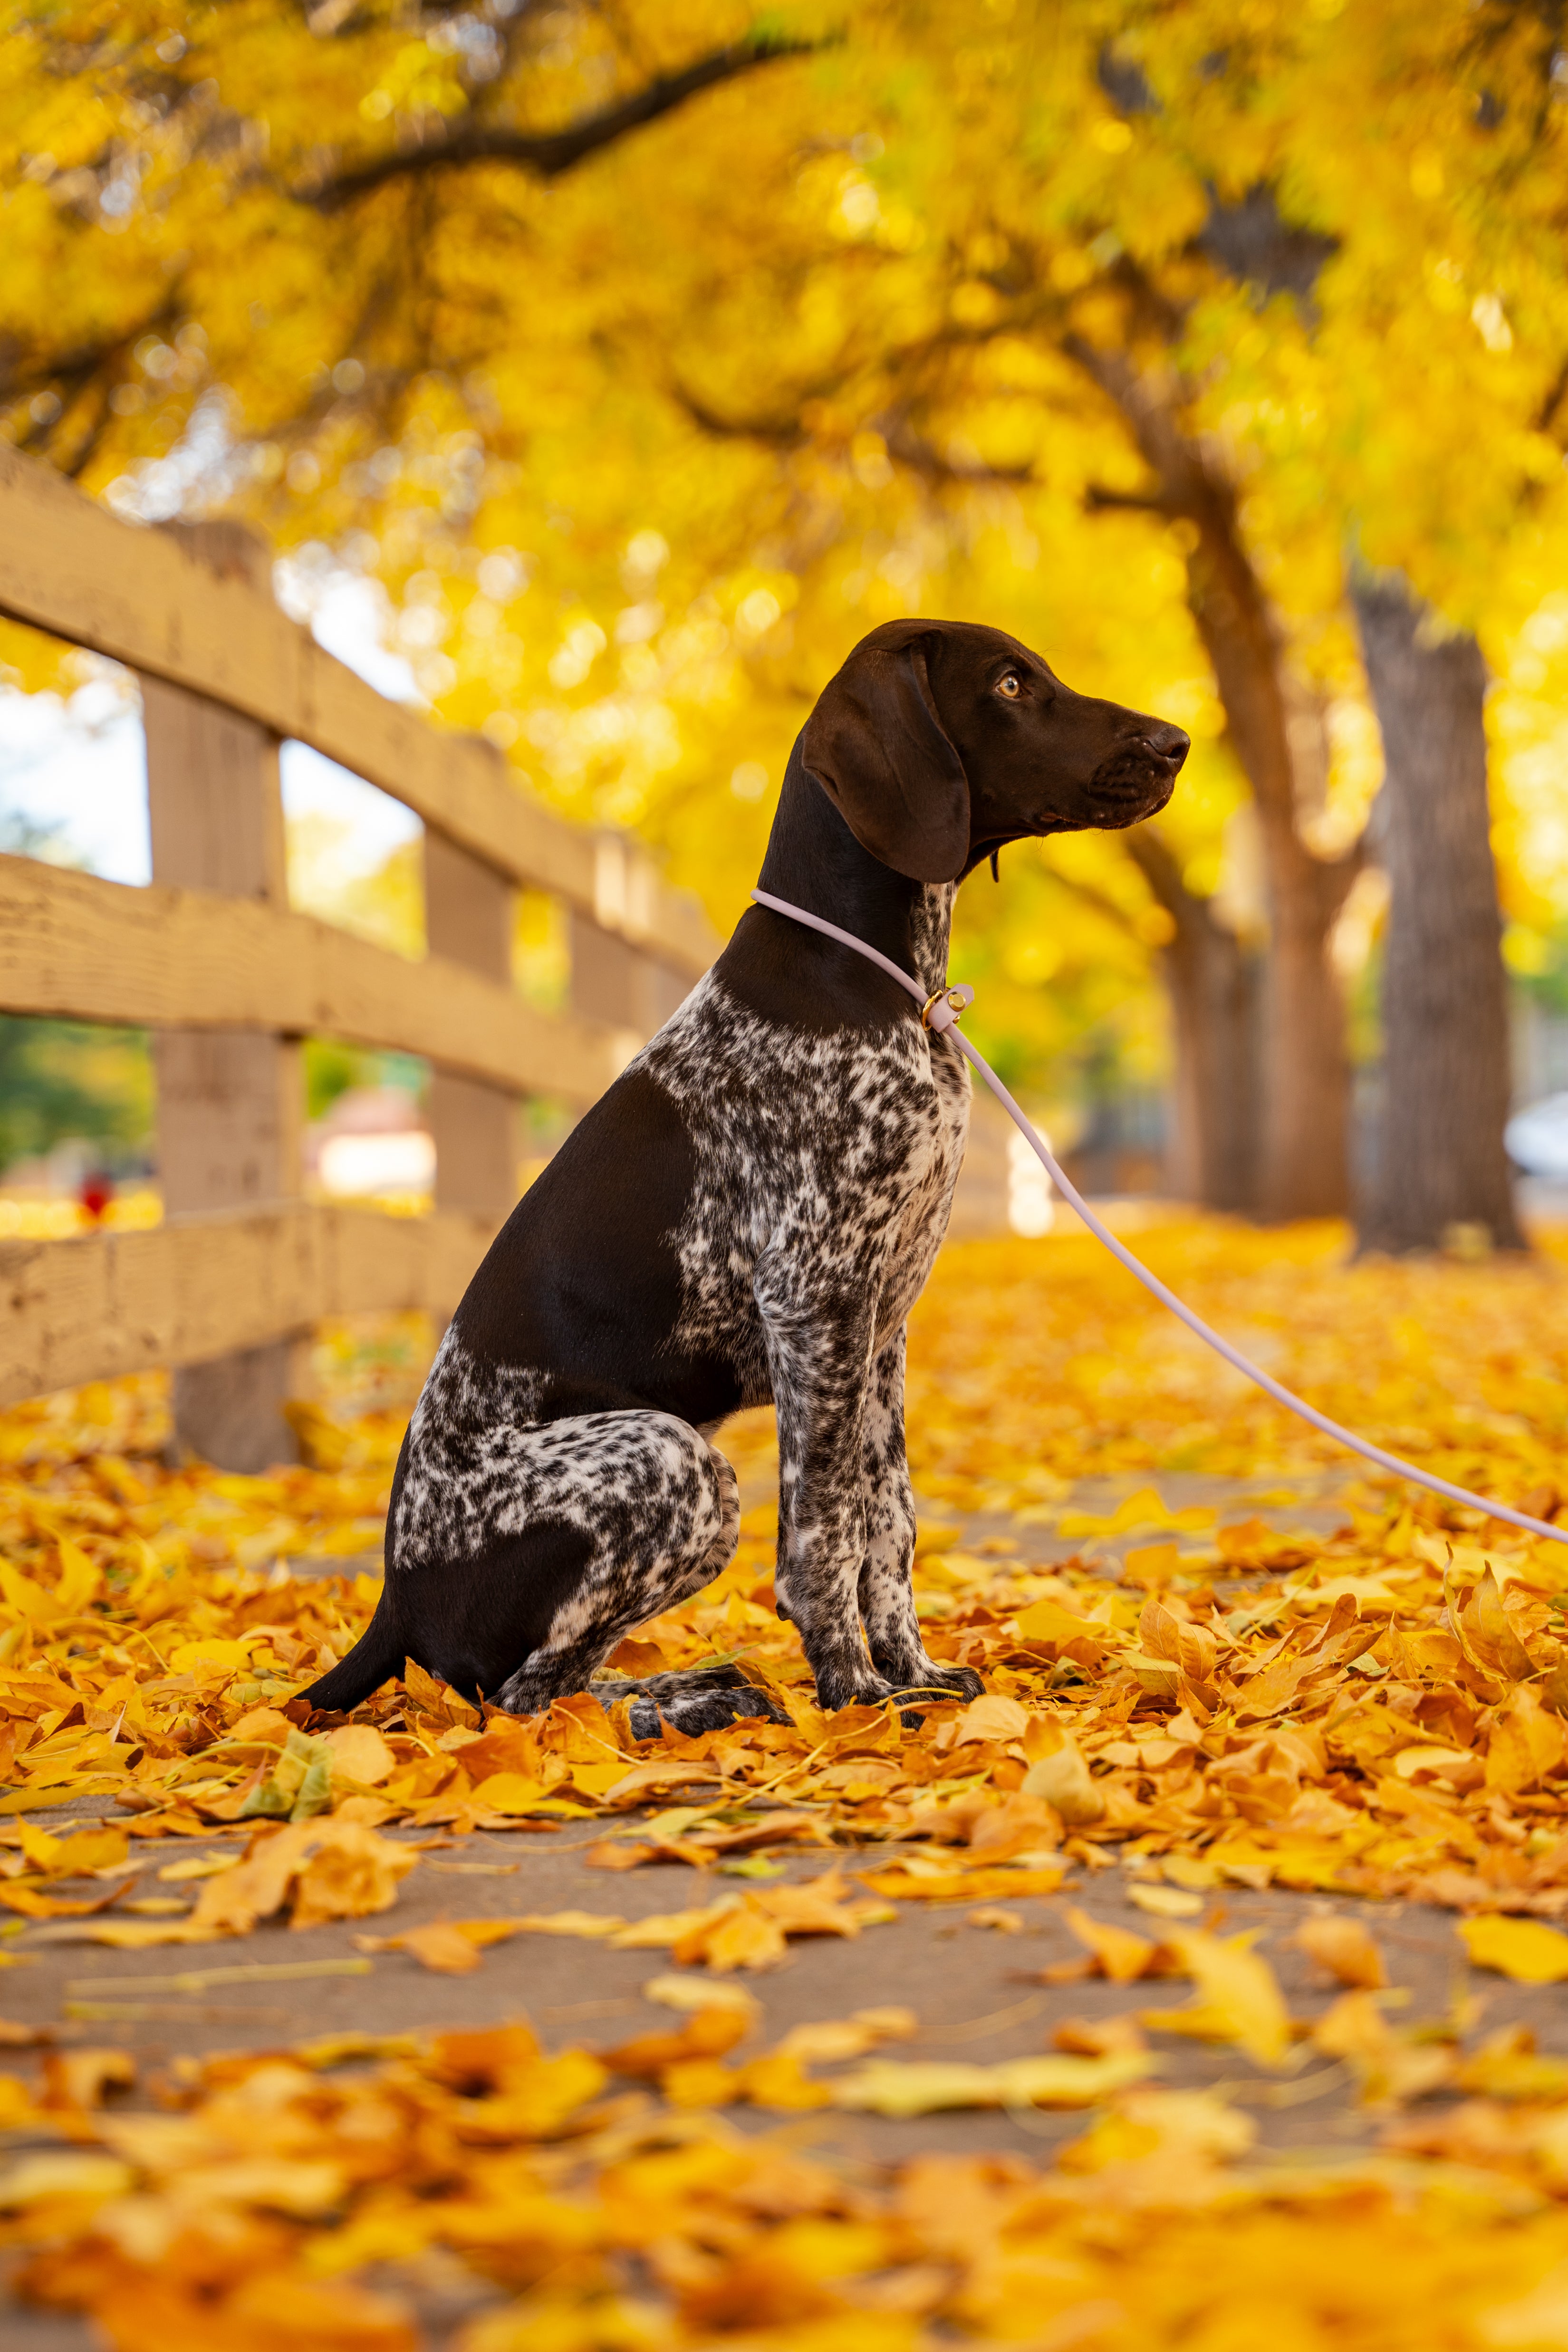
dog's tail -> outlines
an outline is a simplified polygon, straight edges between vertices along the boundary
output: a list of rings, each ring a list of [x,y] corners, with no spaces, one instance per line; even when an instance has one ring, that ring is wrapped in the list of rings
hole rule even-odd
[[[402,1673],[407,1657],[404,1639],[395,1626],[385,1584],[370,1624],[345,1658],[300,1696],[312,1709],[340,1711],[352,1709],[392,1677]]]

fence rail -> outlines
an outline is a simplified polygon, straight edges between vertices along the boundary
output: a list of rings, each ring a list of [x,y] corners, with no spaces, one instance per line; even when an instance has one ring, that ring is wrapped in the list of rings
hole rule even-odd
[[[0,855],[0,1007],[13,1013],[156,1028],[271,1028],[286,1034],[321,1034],[364,1047],[411,1053],[500,1088],[557,1095],[582,1105],[595,1099],[645,1040],[637,1031],[531,1008],[510,987],[444,957],[413,961],[314,919],[265,904],[163,886],[131,887]]]
[[[437,832],[515,883],[551,892],[605,930],[656,951],[693,978],[710,962],[715,947],[697,904],[666,887],[645,850],[626,836],[589,833],[527,803],[508,781],[501,755],[482,738],[441,731],[371,688],[287,616],[245,568],[242,543],[216,525],[205,544],[216,560],[204,562],[196,534],[143,530],[122,522],[45,467],[0,446],[0,612],[254,719],[275,735],[304,742],[393,795]]]
[[[327,1316],[405,1309],[449,1311],[494,1233],[490,1220],[451,1211],[408,1218],[344,1206],[289,1202],[247,1213],[187,1213],[151,1230],[0,1245],[0,1396],[28,1397],[89,1381],[163,1367],[182,1369],[251,1353]]]
[[[302,1343],[323,1315],[416,1307],[448,1313],[516,1193],[519,1103],[536,1093],[584,1106],[602,1092],[710,961],[717,945],[696,903],[666,887],[647,852],[627,836],[575,828],[524,799],[484,740],[441,731],[364,685],[276,606],[259,544],[229,524],[149,530],[121,521],[43,467],[0,447],[0,614],[121,661],[141,677],[154,880],[143,889],[0,856],[0,1012],[150,1027],[153,1031],[164,1223],[153,1231],[0,1245],[0,1402],[156,1364],[174,1367],[176,1433],[195,1448],[239,1469],[279,1458],[292,1444],[279,1407],[304,1386]],[[416,964],[289,908],[277,751],[285,737],[303,741],[400,800],[424,821],[427,957]],[[302,1196],[300,1040],[309,1034],[426,1056],[433,1066],[430,1116],[437,1149],[436,1209],[422,1219],[305,1202]],[[528,1007],[510,984],[513,892],[521,885],[551,893],[571,914],[571,1004],[552,1013]]]

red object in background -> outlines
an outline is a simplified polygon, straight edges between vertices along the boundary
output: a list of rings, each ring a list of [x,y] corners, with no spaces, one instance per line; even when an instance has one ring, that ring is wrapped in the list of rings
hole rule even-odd
[[[79,1202],[94,1223],[100,1222],[113,1196],[114,1188],[111,1181],[105,1173],[90,1173],[82,1180],[79,1193]]]

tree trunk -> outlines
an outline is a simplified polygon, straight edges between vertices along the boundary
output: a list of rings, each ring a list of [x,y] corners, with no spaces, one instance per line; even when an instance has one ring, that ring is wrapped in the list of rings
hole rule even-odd
[[[1286,685],[1284,642],[1241,535],[1235,490],[1211,450],[1182,431],[1173,405],[1173,381],[1160,371],[1141,372],[1122,356],[1069,339],[1067,348],[1119,407],[1159,486],[1152,497],[1094,493],[1101,504],[1139,506],[1191,521],[1197,536],[1188,560],[1188,602],[1212,665],[1230,737],[1258,806],[1270,924],[1264,1003],[1257,1192],[1258,1213],[1269,1220],[1342,1213],[1349,1206],[1347,1136],[1349,1080],[1342,1004],[1328,952],[1331,932],[1360,864],[1359,849],[1335,860],[1320,857],[1302,837]]]
[[[1257,1187],[1258,1213],[1270,1221],[1341,1214],[1349,1207],[1348,1142],[1349,1070],[1343,1006],[1329,951],[1331,933],[1360,864],[1359,854],[1329,861],[1313,853],[1298,830],[1298,793],[1283,673],[1284,651],[1261,587],[1241,541],[1229,488],[1206,477],[1198,498],[1199,543],[1189,561],[1189,603],[1214,668],[1235,749],[1250,782],[1258,811],[1270,933],[1264,987]]]
[[[1350,1077],[1343,1003],[1329,950],[1333,926],[1360,862],[1359,856],[1332,862],[1317,858],[1292,832],[1265,824],[1262,830],[1269,902],[1270,942],[1265,977],[1259,1194],[1262,1214],[1275,1220],[1342,1214],[1350,1206],[1348,1141]]]
[[[1161,955],[1173,1012],[1175,1046],[1174,1122],[1167,1180],[1174,1195],[1216,1211],[1250,1215],[1257,1211],[1262,956],[1216,919],[1210,903],[1186,889],[1176,860],[1162,838],[1145,824],[1127,835],[1128,849],[1176,927]]]
[[[1502,1135],[1510,1097],[1510,1039],[1500,922],[1489,834],[1483,705],[1487,680],[1479,647],[1468,634],[1440,634],[1435,616],[1412,599],[1399,575],[1362,575],[1353,589],[1366,667],[1384,740],[1386,776],[1375,812],[1379,845],[1391,887],[1383,993],[1385,1083],[1378,1175],[1361,1225],[1360,1246],[1397,1252],[1441,1247],[1456,1226],[1481,1227],[1498,1247],[1522,1248]]]

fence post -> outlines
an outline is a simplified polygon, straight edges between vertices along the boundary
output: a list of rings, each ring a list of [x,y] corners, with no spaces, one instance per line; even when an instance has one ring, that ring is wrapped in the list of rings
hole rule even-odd
[[[160,883],[288,904],[278,738],[262,726],[165,681],[142,677],[153,879]],[[159,1156],[165,1214],[263,1204],[294,1198],[301,1190],[302,1074],[299,1042],[267,1032],[171,1029],[154,1037]],[[176,1370],[173,1381],[176,1444],[226,1468],[249,1472],[297,1456],[297,1444],[280,1408],[307,1384],[309,1343],[303,1333]],[[184,526],[179,532],[198,558],[218,572],[239,571],[264,590],[269,587],[267,551],[259,541],[233,524]]]
[[[436,1205],[504,1219],[517,1201],[521,1142],[518,1096],[484,1083],[437,1070],[431,1076],[430,1118],[437,1155]],[[425,840],[426,920],[427,950],[511,985],[514,889],[500,873],[439,835],[427,830]]]
[[[572,1004],[578,1014],[644,1038],[652,1037],[689,992],[690,980],[606,925],[642,916],[658,887],[657,870],[645,850],[619,835],[601,834],[595,844],[595,898],[597,919],[574,908],[569,930]]]

